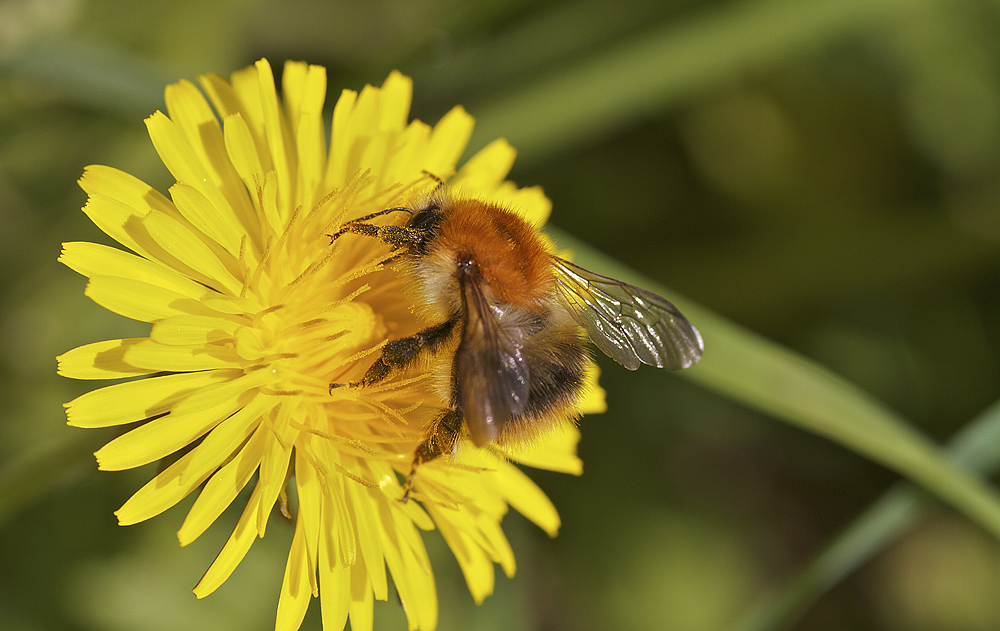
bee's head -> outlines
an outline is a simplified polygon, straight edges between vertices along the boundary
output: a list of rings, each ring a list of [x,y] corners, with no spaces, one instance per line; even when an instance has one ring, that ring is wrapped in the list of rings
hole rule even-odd
[[[443,212],[440,206],[432,201],[424,205],[411,210],[412,214],[405,226],[414,237],[416,252],[425,255],[428,244],[437,232]]]
[[[433,232],[443,212],[437,203],[430,203],[425,206],[413,209],[411,216],[407,222],[406,227],[412,230],[423,232]]]

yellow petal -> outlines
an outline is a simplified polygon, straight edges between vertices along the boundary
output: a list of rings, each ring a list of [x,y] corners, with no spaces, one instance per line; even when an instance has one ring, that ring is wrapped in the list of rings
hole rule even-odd
[[[344,178],[345,182],[356,173],[370,169],[375,165],[371,162],[372,154],[369,150],[369,145],[373,139],[384,141],[384,136],[371,133],[381,117],[381,91],[377,88],[367,84],[358,96],[349,117],[346,129],[348,148],[345,154]]]
[[[394,194],[398,189],[399,184],[406,185],[414,181],[418,182],[422,181],[426,187],[436,186],[435,182],[419,171],[422,158],[428,146],[432,128],[419,121],[412,121],[397,138],[397,142],[390,153],[389,160],[382,171],[376,190],[385,189],[395,185]]]
[[[468,536],[474,527],[471,517],[467,511],[441,510],[427,506],[438,526],[441,533],[459,564],[470,592],[477,604],[481,604],[486,597],[494,592],[494,567],[481,545]]]
[[[358,96],[358,92],[344,89],[334,108],[329,159],[327,161],[327,171],[324,179],[331,187],[338,188],[344,185],[353,172],[349,170],[349,154],[354,140],[350,128],[352,116]]]
[[[262,206],[262,213],[265,217],[270,228],[270,234],[268,238],[275,238],[283,233],[287,218],[279,204],[279,193],[276,172],[272,170],[265,173],[258,188],[259,202]]]
[[[238,96],[232,85],[218,74],[211,73],[204,75],[199,75],[197,78],[203,90],[208,97],[212,105],[222,119],[241,111],[242,105]]]
[[[317,590],[317,567],[324,564],[319,551],[331,538],[330,525],[324,521],[327,515],[325,479],[319,477],[304,453],[305,449],[301,448],[294,451],[295,487],[298,497],[297,526],[302,529],[307,552],[306,557],[311,592],[315,594]]]
[[[196,86],[188,80],[183,80],[167,86],[165,90],[165,101],[169,118],[177,125],[187,139],[188,143],[197,154],[201,162],[207,165],[216,164],[212,158],[219,158],[222,145],[221,129],[213,112]]]
[[[131,279],[112,276],[91,276],[84,293],[98,304],[113,312],[138,321],[151,322],[171,316],[185,313],[200,306],[197,301],[179,293],[153,285]]]
[[[381,190],[398,182],[389,182],[381,175],[385,171],[381,166],[391,161],[390,153],[395,144],[394,139],[387,135],[380,135],[374,138],[367,139],[363,146],[360,163],[362,169],[372,170],[375,174],[374,190]]]
[[[374,599],[372,589],[369,582],[367,573],[358,566],[353,566],[351,574],[349,619],[351,624],[351,631],[372,631],[374,623],[373,610]]]
[[[239,296],[242,286],[242,280],[235,278],[232,272],[220,258],[220,254],[231,264],[235,262],[222,248],[216,247],[214,252],[212,247],[195,232],[193,228],[163,213],[152,211],[141,221],[151,238],[179,262],[197,274],[192,276],[207,286],[221,292]]]
[[[79,181],[81,188],[90,195],[100,195],[117,201],[136,210],[142,217],[150,208],[169,213],[176,212],[170,200],[144,182],[133,176],[116,168],[100,165],[91,165],[86,167],[83,175]]]
[[[255,65],[258,71],[260,100],[267,144],[277,176],[278,206],[281,210],[282,227],[290,217],[296,182],[292,177],[296,165],[294,151],[281,104],[278,100],[272,70],[267,60],[261,59]]]
[[[510,185],[508,191],[502,186],[494,194],[495,198],[502,203],[516,209],[529,223],[538,228],[545,224],[551,214],[552,206],[551,200],[546,197],[541,187],[530,187],[520,188]]]
[[[203,188],[203,193],[213,206],[227,209],[226,217],[246,219],[250,217],[250,200],[226,154],[221,128],[216,117],[203,96],[193,83],[184,80],[167,87],[165,93],[165,99],[170,119],[174,121],[212,179],[194,184]],[[239,250],[229,250],[235,255]]]
[[[224,122],[224,133],[227,152],[246,189],[253,192],[252,201],[255,215],[251,223],[247,223],[250,241],[254,247],[252,260],[257,261],[263,256],[264,246],[264,238],[261,233],[259,216],[263,214],[262,201],[259,196],[265,180],[265,174],[271,158],[261,153],[261,147],[256,140],[248,123],[240,114],[236,113],[226,118]],[[272,225],[272,232],[276,230]]]
[[[406,519],[396,507],[383,505],[381,512],[382,527],[380,533],[383,537],[383,547],[385,558],[405,611],[410,629],[431,630],[437,625],[437,596],[429,561],[420,535],[410,520]]]
[[[229,319],[220,317],[197,315],[169,316],[156,322],[152,328],[150,335],[150,339],[161,345],[200,346],[206,346],[232,342],[236,331],[241,325]]]
[[[197,598],[204,598],[213,592],[225,582],[242,560],[257,537],[256,518],[259,509],[260,487],[259,482],[251,496],[233,532],[216,558],[193,590]]]
[[[582,462],[576,453],[576,447],[580,439],[580,431],[573,423],[565,422],[557,425],[550,431],[545,433],[532,443],[520,446],[510,446],[504,449],[506,455],[511,459],[531,467],[576,475],[581,475],[583,466]]]
[[[267,522],[271,512],[269,507],[273,506],[279,494],[284,487],[292,452],[292,448],[297,432],[286,429],[284,436],[279,433],[279,428],[288,428],[288,418],[291,413],[288,405],[276,409],[277,418],[273,422],[272,429],[276,434],[266,447],[259,470],[259,478],[261,482],[261,501],[256,524],[260,538],[265,535]]]
[[[228,206],[220,191],[213,175],[206,166],[180,126],[158,110],[145,121],[149,135],[158,154],[165,165],[177,181],[186,183],[197,188],[216,205],[220,207]]]
[[[222,513],[232,502],[256,471],[262,457],[265,444],[269,437],[266,428],[262,429],[252,424],[242,423],[244,429],[255,429],[252,436],[233,459],[212,475],[199,495],[178,532],[178,538],[182,546],[188,545],[200,536]],[[209,435],[211,439],[222,427],[221,425]],[[233,424],[232,430],[240,430],[240,423]],[[246,432],[233,433],[238,436]]]
[[[229,157],[248,190],[253,191],[261,184],[264,171],[264,167],[261,161],[261,156],[248,123],[240,114],[237,113],[227,117],[224,122],[224,133],[227,150]]]
[[[193,450],[200,454],[191,463],[191,469],[199,472],[203,470],[218,468],[221,463],[229,462],[238,448],[253,434],[260,433],[265,434],[259,440],[267,440],[266,432],[257,432],[263,417],[276,403],[273,397],[256,393],[244,406],[217,425]],[[262,451],[248,451],[244,456],[245,464],[251,471],[256,469],[262,456]],[[221,391],[226,388],[214,388]]]
[[[309,572],[309,565],[306,536],[301,523],[302,519],[300,510],[288,558],[284,577],[281,588],[277,610],[275,631],[297,631],[301,625],[312,596]]]
[[[145,246],[149,245],[156,247],[155,243],[149,243],[146,233],[137,234],[135,229],[139,221],[151,210],[147,208],[137,208],[102,194],[91,193],[82,210],[91,220],[95,225],[119,243],[148,259],[155,258]],[[141,245],[137,238],[146,242]]]
[[[205,371],[161,376],[117,384],[89,392],[66,404],[68,424],[75,427],[97,428],[130,423],[165,413],[178,401],[196,390],[224,381],[232,380],[236,376],[233,371]]]
[[[495,474],[498,480],[499,487],[504,497],[512,507],[545,531],[552,537],[556,536],[561,523],[558,513],[551,501],[527,476],[514,465],[507,463],[501,463]]]
[[[239,256],[242,241],[247,235],[247,228],[239,223],[238,215],[228,209],[223,210],[218,208],[202,193],[196,188],[184,183],[178,183],[170,188],[171,196],[179,212],[194,226],[225,249],[234,260]],[[234,169],[234,176],[240,184],[242,190],[246,190]],[[252,206],[247,199],[247,215],[252,214]]]
[[[195,448],[141,489],[116,513],[122,526],[146,520],[173,506],[190,493],[224,462],[255,426],[259,416],[261,405],[255,406],[251,404],[222,422]],[[255,469],[256,463],[244,460],[241,464],[250,471],[245,474],[243,485]],[[240,453],[252,459],[254,452],[246,447]],[[218,507],[217,517],[228,504]],[[233,493],[234,497],[239,489],[235,489]],[[259,450],[256,455],[259,463]]]
[[[90,380],[97,379],[110,379],[140,376],[158,372],[157,368],[144,368],[133,365],[125,359],[126,352],[144,342],[146,338],[131,338],[96,342],[79,347],[57,357],[58,367],[58,374],[69,378]]]
[[[114,276],[131,279],[166,289],[191,298],[199,299],[206,295],[206,287],[180,274],[163,264],[114,248],[99,244],[84,242],[69,242],[63,244],[63,250],[58,260],[83,276],[109,275],[112,271]]]
[[[379,491],[358,485],[346,485],[348,508],[353,518],[357,541],[375,598],[386,601],[388,597],[387,581],[382,548],[382,539],[379,535],[380,523],[378,519],[376,506],[386,500]],[[367,468],[359,461],[350,469],[365,472]]]
[[[323,628],[339,630],[344,628],[346,624],[350,605],[350,595],[351,567],[342,565],[336,560],[339,554],[328,549],[328,539],[324,537],[320,539],[320,551],[319,578],[321,611]]]
[[[124,359],[128,364],[152,372],[159,371],[182,372],[230,368],[241,365],[240,359],[231,348],[220,346],[207,347],[198,345],[190,346],[162,345],[148,339],[141,339],[125,348]]]
[[[492,561],[499,564],[508,578],[512,578],[516,572],[516,563],[513,551],[501,527],[500,520],[493,516],[479,513],[476,517],[477,527],[489,545],[486,548]]]
[[[293,134],[297,131],[306,85],[306,80],[309,70],[309,65],[301,61],[286,60],[282,72],[281,83],[282,99],[288,121]]]
[[[338,473],[345,470],[341,464],[341,456],[339,450],[333,448],[330,440],[313,436],[308,436],[298,443],[296,454],[309,454],[307,459],[317,474],[316,480],[320,481],[321,500],[323,507],[322,525],[318,519],[315,525],[318,530],[322,526],[322,538],[328,539],[328,550],[336,553],[335,563],[342,566],[353,565],[357,560],[357,545],[353,520],[349,512],[345,497],[345,483],[346,477]],[[318,418],[306,419],[309,425],[315,426],[323,422]],[[355,479],[346,482],[352,485],[359,484]],[[317,538],[321,534],[317,530]]]
[[[271,171],[275,168],[269,148],[267,134],[265,129],[264,112],[261,100],[261,93],[259,73],[256,66],[250,66],[231,75],[233,89],[238,96],[241,106],[238,112],[246,122],[254,139],[264,172]]]
[[[420,545],[414,547],[406,546],[401,550],[403,563],[409,568],[411,579],[407,599],[401,596],[409,623],[414,624],[417,629],[429,631],[437,627],[438,606],[436,588],[422,541],[418,540]],[[422,570],[423,574],[415,573]]]
[[[324,170],[326,151],[322,116],[327,87],[326,82],[326,70],[321,66],[309,65],[299,62],[286,62],[282,78],[282,90],[285,108],[290,124],[292,134],[296,141],[299,180],[298,189],[301,194],[297,203],[312,205],[312,196],[316,194]]]
[[[194,490],[207,477],[209,472],[203,472],[201,476],[183,475],[193,457],[193,451],[183,456],[155,477],[138,491],[115,513],[121,525],[131,525],[157,515],[170,508]]]
[[[603,413],[607,411],[606,394],[605,390],[599,385],[599,377],[600,373],[599,369],[595,363],[591,362],[585,374],[583,396],[579,406],[582,413],[587,414]]]
[[[412,79],[393,69],[381,87],[382,97],[382,105],[380,114],[379,131],[401,130],[405,128],[411,105],[413,84]]]
[[[198,77],[201,85],[224,121],[232,116],[239,116],[247,122],[255,153],[261,157],[263,172],[271,169],[271,162],[268,154],[260,113],[260,103],[256,68],[250,67],[233,74],[233,84],[214,74]],[[227,144],[227,152],[232,162],[233,156]],[[250,187],[246,189],[252,193],[255,189]],[[255,201],[251,193],[250,200]],[[247,226],[253,225],[246,222]]]
[[[479,151],[464,164],[450,183],[464,194],[470,196],[475,196],[493,192],[505,178],[513,165],[516,154],[516,150],[504,139],[497,139]]]
[[[213,428],[242,406],[241,392],[230,396],[218,404],[179,414],[176,410],[167,415],[148,422],[115,439],[96,452],[100,470],[123,470],[144,465],[164,457],[189,444]],[[236,382],[230,382],[213,388],[229,391]]]
[[[456,106],[445,115],[434,128],[424,159],[424,169],[441,177],[454,171],[456,163],[466,147],[474,125],[474,120],[461,106]]]

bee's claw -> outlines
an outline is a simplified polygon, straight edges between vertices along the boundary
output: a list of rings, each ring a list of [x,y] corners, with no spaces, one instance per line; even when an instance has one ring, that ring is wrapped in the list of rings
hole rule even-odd
[[[408,502],[411,492],[416,471],[416,463],[414,463],[411,469],[411,471],[404,485],[404,493],[400,501],[404,504]]]
[[[356,388],[361,387],[367,385],[364,381],[355,381],[357,382],[337,383],[330,383],[328,390],[331,394],[335,390],[344,387]]]
[[[329,237],[331,245],[342,236],[348,232],[350,232],[351,225],[355,222],[348,222],[350,223],[343,224],[339,230],[338,229],[335,233],[329,234],[324,235]]]

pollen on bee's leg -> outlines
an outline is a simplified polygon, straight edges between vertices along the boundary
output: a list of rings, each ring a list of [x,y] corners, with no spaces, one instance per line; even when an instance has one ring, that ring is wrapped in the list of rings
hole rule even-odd
[[[433,461],[444,454],[453,452],[461,435],[463,419],[461,412],[455,409],[450,409],[443,412],[432,424],[424,440],[416,447],[410,473],[404,485],[404,494],[400,501],[407,502],[409,498],[418,466]]]

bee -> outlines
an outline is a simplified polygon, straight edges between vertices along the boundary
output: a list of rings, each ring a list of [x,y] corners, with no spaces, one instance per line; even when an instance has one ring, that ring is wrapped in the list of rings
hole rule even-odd
[[[403,261],[406,273],[415,281],[418,298],[438,322],[410,336],[389,341],[360,381],[347,384],[330,384],[330,388],[371,386],[414,364],[419,358],[453,349],[448,406],[439,414],[416,449],[402,500],[408,500],[417,466],[455,452],[462,437],[467,435],[477,447],[532,438],[563,418],[572,417],[583,390],[588,357],[587,337],[604,353],[631,371],[644,364],[678,371],[699,362],[704,348],[700,333],[673,304],[654,293],[587,270],[552,254],[534,227],[510,209],[489,202],[452,195],[440,181],[436,189],[415,205],[387,208],[344,224],[331,238],[331,244],[345,234],[364,235],[389,245],[394,250],[386,262]],[[410,215],[404,225],[376,225],[370,220],[397,212]]]

